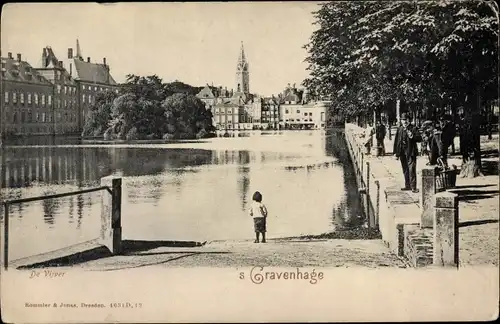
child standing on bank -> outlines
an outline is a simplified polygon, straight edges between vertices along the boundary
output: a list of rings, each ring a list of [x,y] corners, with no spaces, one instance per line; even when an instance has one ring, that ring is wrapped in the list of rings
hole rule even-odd
[[[262,202],[262,196],[260,192],[256,191],[253,195],[252,200],[252,204],[249,213],[253,218],[254,222],[254,228],[256,235],[256,239],[253,243],[259,243],[259,234],[262,233],[262,243],[266,242],[265,238],[266,228],[266,220],[268,212],[266,206]]]

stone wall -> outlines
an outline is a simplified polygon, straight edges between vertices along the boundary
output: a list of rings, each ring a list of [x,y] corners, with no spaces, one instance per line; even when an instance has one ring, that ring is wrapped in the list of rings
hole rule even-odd
[[[389,157],[374,157],[365,153],[363,133],[364,129],[352,124],[346,124],[345,135],[347,145],[357,177],[358,188],[368,188],[367,194],[363,194],[363,202],[374,207],[367,210],[375,215],[367,215],[373,226],[379,229],[383,240],[393,253],[406,259],[411,266],[418,267],[432,264],[432,229],[421,230],[419,225],[421,213],[420,203],[406,192],[400,190],[400,185],[388,170],[384,163]],[[371,172],[367,173],[367,161]],[[365,213],[367,209],[365,204]]]

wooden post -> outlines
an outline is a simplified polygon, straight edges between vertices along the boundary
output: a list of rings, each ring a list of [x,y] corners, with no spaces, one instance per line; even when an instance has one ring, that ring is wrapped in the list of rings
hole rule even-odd
[[[8,254],[9,244],[9,205],[8,203],[4,203],[4,266],[5,270],[8,270],[8,258],[9,252]]]
[[[421,199],[420,203],[421,209],[421,215],[420,228],[432,228],[433,224],[433,212],[434,214],[433,198],[436,193],[436,171],[434,167],[426,167],[422,169],[422,178],[420,191],[421,193]]]
[[[117,178],[112,180],[112,219],[113,241],[113,253],[117,254],[122,252],[122,238],[121,215],[122,189],[122,178]]]
[[[379,222],[380,204],[380,182],[377,180],[375,180],[376,190],[376,200],[375,219],[375,227],[378,228],[379,226]]]
[[[372,227],[374,222],[372,222],[370,215],[370,190],[369,192],[370,186],[370,164],[367,160],[366,165],[366,185],[365,183],[366,189],[366,193],[365,198],[366,204],[365,205],[366,211],[366,215],[368,222],[368,226],[371,227]]]
[[[122,234],[121,219],[122,179],[113,177],[105,177],[101,179],[101,186],[108,186],[112,191],[111,195],[108,191],[102,191],[101,229],[101,234],[100,238],[102,244],[108,247],[113,254],[120,254],[122,251]]]
[[[458,201],[458,197],[456,194],[448,192],[442,192],[435,195],[434,202],[435,210],[435,214],[433,218],[433,227],[434,231],[433,238],[433,264],[439,266],[449,266],[458,267],[459,263],[459,241],[458,222],[459,218]]]

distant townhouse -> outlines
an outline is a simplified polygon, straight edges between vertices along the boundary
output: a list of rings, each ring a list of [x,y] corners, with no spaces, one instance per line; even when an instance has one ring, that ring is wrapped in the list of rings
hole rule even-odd
[[[279,109],[279,99],[273,96],[272,97],[264,98],[263,100],[261,112],[261,121],[262,129],[279,129],[279,118],[280,114]]]
[[[0,110],[3,114],[0,118],[4,135],[38,135],[53,134],[54,130],[54,115],[53,104],[54,88],[51,82],[42,75],[27,62],[22,60],[22,54],[17,54],[16,60],[10,51],[7,57],[1,57],[1,81],[2,86],[1,97],[2,110]]]
[[[280,98],[279,116],[280,122],[280,127],[286,129],[323,129],[325,126],[325,106],[322,102],[310,100],[307,91],[298,90],[294,84],[292,88],[289,83]]]

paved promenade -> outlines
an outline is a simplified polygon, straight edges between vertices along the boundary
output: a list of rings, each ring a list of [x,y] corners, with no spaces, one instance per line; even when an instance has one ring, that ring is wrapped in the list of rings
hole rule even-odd
[[[488,140],[486,135],[481,137],[481,149],[483,153],[482,158],[484,177],[462,178],[458,174],[457,181],[457,187],[449,191],[456,193],[459,198],[459,252],[460,266],[475,265],[499,265],[499,178],[498,174],[499,160],[498,156],[499,142],[499,134],[494,134],[492,140]],[[396,191],[405,185],[400,162],[392,155],[393,141],[385,138],[386,156],[380,157],[367,156],[365,161],[370,161],[371,173],[375,178],[383,179],[386,187]],[[414,193],[406,191],[398,194],[402,200],[411,200],[411,203],[420,207],[419,197],[421,193]],[[455,138],[456,155],[452,155],[449,159],[449,165],[455,165],[460,169],[461,163],[461,157],[458,153],[459,149],[459,137]],[[421,171],[427,161],[427,157],[419,156],[417,160],[417,187],[420,187]],[[413,213],[418,210],[414,208],[400,209],[399,214],[406,211]],[[361,134],[365,130],[352,125],[357,134]],[[404,215],[410,218],[419,219],[420,215]],[[394,128],[392,134],[396,133]]]

